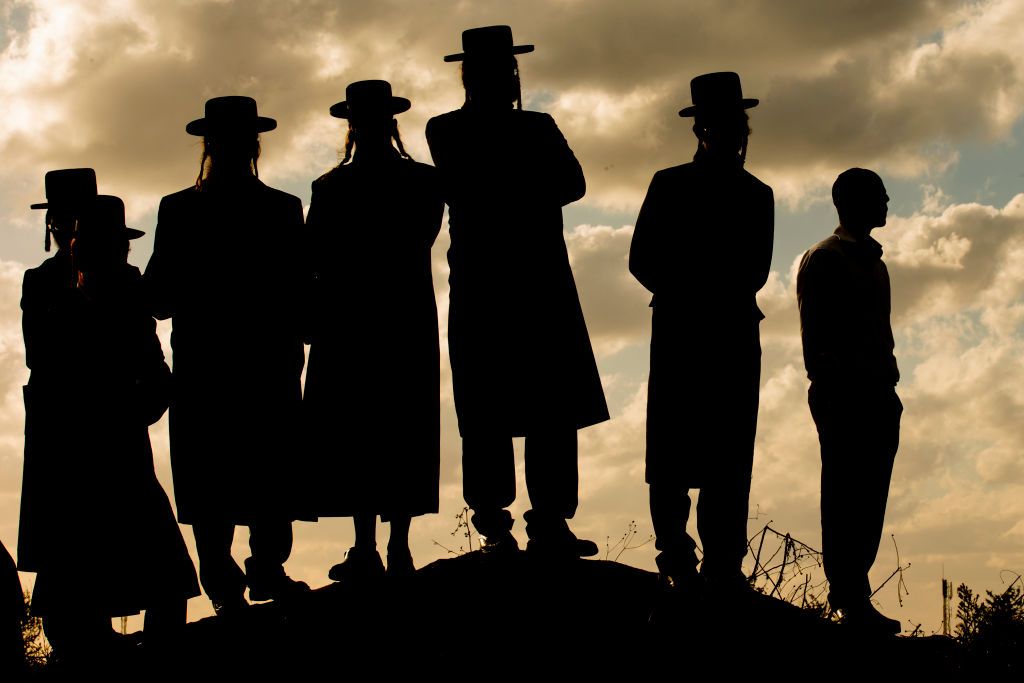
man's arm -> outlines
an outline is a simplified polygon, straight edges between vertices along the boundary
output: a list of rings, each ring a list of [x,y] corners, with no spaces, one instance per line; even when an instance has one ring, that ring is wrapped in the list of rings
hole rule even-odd
[[[552,192],[555,200],[561,207],[580,199],[586,194],[586,183],[582,168],[551,115],[544,114],[545,123],[549,125],[548,144],[550,146],[552,163],[549,169],[542,169],[543,177],[552,181],[550,187],[540,189]]]
[[[804,254],[798,269],[797,284],[797,293],[805,367],[812,382],[836,377],[841,368],[837,321],[836,274],[837,260],[829,251],[822,249],[812,249]]]
[[[664,179],[660,171],[653,177],[635,224],[629,252],[629,270],[638,281],[654,295],[658,292],[662,270],[663,249],[660,244],[660,238],[666,218],[666,208],[662,199]]]
[[[174,228],[171,216],[173,212],[165,197],[160,204],[154,239],[153,253],[145,269],[144,280],[147,306],[151,315],[156,318],[162,320],[172,317],[176,309],[174,292],[176,285],[173,273],[176,266],[173,250],[173,238]]]
[[[770,187],[764,186],[758,200],[755,216],[755,263],[752,272],[754,293],[760,291],[767,281],[770,271],[773,252],[774,238],[774,194]]]

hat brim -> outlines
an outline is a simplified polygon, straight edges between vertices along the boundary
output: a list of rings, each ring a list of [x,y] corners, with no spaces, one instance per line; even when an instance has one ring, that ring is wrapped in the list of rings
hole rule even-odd
[[[695,105],[691,105],[679,111],[678,113],[680,117],[693,117],[703,109]],[[759,99],[755,98],[743,98],[740,103],[743,110],[756,107],[759,103]],[[709,109],[706,106],[703,110],[716,113],[728,110],[728,107]]]
[[[201,118],[190,122],[186,125],[185,129],[188,134],[196,136],[207,136],[213,129],[206,118]],[[259,133],[268,132],[276,129],[277,123],[275,119],[261,116],[257,116],[255,121],[254,132]],[[242,122],[237,120],[226,123],[228,125],[220,124],[224,127],[233,128],[239,127]]]
[[[138,230],[133,228],[125,227],[124,230],[126,236],[128,240],[132,240],[140,238],[146,234],[144,231]]]
[[[408,111],[411,107],[411,101],[403,97],[391,96],[390,107],[372,113],[371,116],[375,114],[383,116],[391,116]],[[330,115],[336,118],[347,119],[351,118],[351,111],[347,101],[343,101],[335,104],[330,107]]]
[[[510,54],[515,55],[529,53],[535,51],[535,46],[531,44],[526,45],[515,45],[510,49]],[[457,53],[455,54],[447,55],[443,58],[445,62],[451,62],[464,61],[467,57],[467,53]]]
[[[48,201],[43,203],[39,203],[31,204],[30,208],[34,210],[41,209],[49,209],[49,205]]]

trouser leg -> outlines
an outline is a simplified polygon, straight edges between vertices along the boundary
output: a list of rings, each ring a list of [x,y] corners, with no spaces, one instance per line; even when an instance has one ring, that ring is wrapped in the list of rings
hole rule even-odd
[[[231,548],[234,532],[234,525],[226,522],[214,521],[196,523],[192,525],[199,559],[199,576],[203,589],[212,602],[223,604],[232,603],[242,598],[245,588],[244,573],[231,556]]]
[[[898,444],[899,421],[902,408],[893,391],[875,392],[862,396],[827,394],[812,385],[810,397],[813,416],[818,427],[822,465],[821,511],[824,567],[830,586],[829,600],[834,608],[842,608],[868,599],[871,591],[868,575],[876,557],[882,530],[893,463]]]
[[[68,609],[54,609],[42,617],[43,631],[53,650],[58,656],[77,659],[81,656],[93,657],[100,654],[99,650],[110,643],[113,635],[110,617],[99,613],[84,611],[78,606],[69,606]]]
[[[144,636],[148,647],[154,643],[165,644],[172,641],[181,633],[186,622],[187,610],[187,600],[183,598],[172,598],[150,606],[145,610],[144,625]]]
[[[697,505],[697,525],[704,553],[701,571],[705,576],[716,578],[732,578],[742,574],[742,562],[747,552],[747,522],[749,507],[750,469],[742,466],[738,471],[730,472],[701,488]]]
[[[548,533],[563,534],[568,529],[566,520],[574,517],[578,504],[578,444],[576,429],[544,432],[527,436],[525,446],[525,468],[526,482],[532,508],[524,516],[527,522],[527,532],[531,539]]]
[[[353,521],[355,536],[354,546],[361,549],[373,552],[376,547],[376,515],[364,513],[354,514]]]
[[[463,488],[465,501],[473,511],[472,521],[478,532],[485,537],[498,536],[512,529],[512,515],[505,509],[515,501],[516,492],[514,453],[511,438],[502,436],[479,435],[462,437]]]
[[[655,558],[662,573],[675,576],[694,573],[698,561],[695,552],[696,544],[686,531],[691,505],[691,501],[687,488],[660,484],[651,484],[649,488],[651,517],[656,539],[655,546],[661,553]]]
[[[276,577],[285,575],[284,564],[290,555],[293,542],[292,524],[287,520],[274,520],[257,522],[250,525],[250,532],[249,543],[251,555],[245,562],[247,575],[251,577],[256,576],[258,580],[267,577]]]
[[[388,545],[388,553],[396,555],[409,552],[409,533],[411,521],[411,517],[406,515],[393,515],[390,520],[390,529]]]

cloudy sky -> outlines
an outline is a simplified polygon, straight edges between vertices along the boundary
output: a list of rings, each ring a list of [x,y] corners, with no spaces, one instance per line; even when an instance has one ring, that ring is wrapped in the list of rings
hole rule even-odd
[[[762,2],[560,0],[547,2],[190,1],[120,0],[83,2],[0,0],[0,424],[0,540],[14,551],[24,442],[20,386],[27,380],[18,306],[22,272],[42,261],[43,215],[27,208],[42,197],[46,169],[92,165],[98,172],[100,191],[124,197],[132,224],[151,233],[135,243],[131,260],[142,268],[148,260],[158,198],[194,181],[200,148],[183,130],[209,96],[251,94],[280,127],[262,138],[261,178],[308,201],[310,181],[336,164],[345,130],[327,111],[354,79],[385,78],[414,105],[399,121],[412,156],[429,161],[422,128],[429,117],[462,104],[457,66],[442,62],[442,55],[460,50],[460,31],[473,26],[508,22],[518,41],[537,44],[537,52],[520,58],[526,107],[552,113],[587,173],[588,196],[566,209],[566,237],[614,419],[581,433],[582,500],[574,528],[591,539],[618,538],[635,519],[642,537],[651,533],[642,473],[649,322],[648,298],[625,267],[633,222],[652,173],[693,156],[693,134],[675,112],[689,102],[689,79],[702,72],[733,69],[742,75],[745,94],[757,98],[747,168],[776,189],[776,240],[772,276],[761,294],[764,361],[750,532],[767,522],[819,547],[817,443],[806,400],[794,287],[794,265],[807,247],[830,233],[837,224],[827,191],[838,172],[853,165],[877,169],[892,196],[889,224],[879,232],[893,281],[893,315],[906,409],[883,545],[872,579],[880,582],[895,566],[894,533],[904,561],[912,562],[902,606],[889,586],[878,597],[887,612],[928,632],[940,628],[940,578],[998,590],[1007,570],[1024,571],[1024,201],[1020,139],[1024,131],[1024,5],[1010,0],[971,2],[861,0]],[[421,566],[466,541],[450,535],[461,503],[459,449],[446,356],[443,368],[442,512],[413,523],[414,556]],[[289,573],[319,586],[353,539],[348,519],[298,525]],[[447,305],[444,232],[434,248],[434,275],[443,325]],[[160,479],[171,494],[165,421],[151,429]],[[621,560],[653,569],[652,547],[626,553]],[[211,612],[202,597],[190,603],[191,619]],[[514,510],[525,510],[525,488]]]

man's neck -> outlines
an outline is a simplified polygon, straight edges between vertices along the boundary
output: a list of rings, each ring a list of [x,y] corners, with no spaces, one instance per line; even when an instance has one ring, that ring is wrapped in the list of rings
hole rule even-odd
[[[868,227],[860,229],[856,228],[851,228],[841,223],[835,233],[842,240],[854,242],[862,242],[868,239],[872,228]]]

